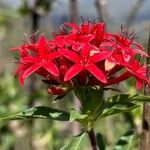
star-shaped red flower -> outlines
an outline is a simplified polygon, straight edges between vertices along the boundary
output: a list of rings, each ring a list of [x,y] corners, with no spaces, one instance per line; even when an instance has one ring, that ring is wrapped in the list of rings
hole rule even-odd
[[[26,78],[30,75],[35,72],[42,67],[43,68],[51,74],[55,76],[59,76],[59,72],[57,67],[54,62],[54,59],[58,58],[61,55],[57,52],[53,52],[48,48],[46,39],[44,35],[42,35],[39,39],[37,43],[37,53],[35,53],[32,55],[25,57],[21,58],[20,61],[21,63],[26,64],[30,64],[30,67],[25,70],[22,74],[22,78]]]
[[[63,56],[70,60],[71,61],[75,63],[66,73],[64,79],[66,81],[67,81],[71,79],[81,72],[81,71],[86,70],[89,72],[94,76],[100,81],[104,83],[108,82],[107,81],[106,77],[104,73],[101,69],[96,66],[96,63],[101,61],[111,56],[111,52],[105,50],[103,51],[97,51],[97,53],[95,53],[95,52],[89,44],[85,44],[83,48],[79,53],[75,52],[72,51],[64,48],[59,50],[59,53]]]

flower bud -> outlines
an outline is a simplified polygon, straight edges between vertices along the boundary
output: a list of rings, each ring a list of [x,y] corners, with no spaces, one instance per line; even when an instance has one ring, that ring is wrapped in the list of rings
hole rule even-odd
[[[69,89],[67,87],[55,86],[51,86],[51,87],[47,89],[47,91],[49,94],[58,95],[62,95],[66,93]]]

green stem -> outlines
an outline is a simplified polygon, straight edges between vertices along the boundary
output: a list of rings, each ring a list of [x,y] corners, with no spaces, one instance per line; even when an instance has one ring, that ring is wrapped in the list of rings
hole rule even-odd
[[[97,150],[97,144],[95,134],[93,129],[92,127],[90,131],[88,131],[88,134],[89,138],[92,148],[92,150]]]

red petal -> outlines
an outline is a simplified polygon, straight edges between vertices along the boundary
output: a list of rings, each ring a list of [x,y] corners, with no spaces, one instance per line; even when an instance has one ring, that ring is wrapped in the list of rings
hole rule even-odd
[[[88,34],[89,33],[90,25],[88,24],[83,24],[81,25],[83,33],[87,33]]]
[[[108,80],[108,82],[104,85],[106,86],[118,83],[123,81],[126,80],[132,76],[133,75],[129,72],[127,71],[125,72],[119,76],[114,78],[115,79]]]
[[[46,51],[46,40],[44,35],[42,35],[39,39],[38,44],[38,48],[39,54],[41,57],[45,57]]]
[[[88,57],[90,55],[90,51],[91,47],[90,48],[89,44],[85,44],[87,45],[84,45],[83,49],[81,50],[82,54],[84,57]]]
[[[142,81],[137,79],[136,86],[137,89],[141,89],[143,85],[143,82]]]
[[[15,71],[15,75],[19,74],[24,68],[24,65],[20,65]]]
[[[72,49],[76,51],[78,51],[84,46],[80,43],[73,43],[72,45]]]
[[[81,28],[77,25],[72,23],[65,23],[65,25],[70,27],[76,30],[81,32]]]
[[[76,64],[72,66],[66,73],[64,79],[64,81],[68,81],[69,80],[75,76],[84,69],[84,67],[78,64]]]
[[[92,64],[88,66],[86,66],[86,69],[99,80],[104,83],[108,82],[107,81],[105,74],[96,66]]]
[[[21,57],[20,62],[25,63],[34,63],[38,61],[40,59],[38,59],[34,57],[30,56],[28,57],[22,58]]]
[[[23,73],[21,72],[19,75],[19,81],[21,85],[24,85],[24,78],[22,77]]]
[[[143,50],[143,49],[142,45],[135,42],[133,42],[131,43],[140,49]]]
[[[137,49],[133,49],[134,52],[138,54],[143,55],[147,57],[149,57],[147,53],[141,50]]]
[[[116,43],[112,42],[105,42],[107,43],[103,43],[99,46],[102,47],[110,47],[114,45]]]
[[[52,60],[61,56],[58,52],[54,52],[50,54],[48,54],[48,59],[51,60]]]
[[[59,72],[57,66],[56,66],[53,62],[47,63],[42,66],[50,73],[55,76],[59,76]]]
[[[13,47],[15,48],[11,48],[10,51],[17,51],[21,49],[21,47]]]
[[[132,70],[127,68],[127,69],[131,74],[139,79],[147,82],[148,81],[147,77],[142,75],[141,73],[136,71],[137,70]]]
[[[24,72],[22,77],[25,78],[26,78],[33,73],[39,69],[42,65],[42,63],[37,63],[39,64],[35,64],[33,65],[25,71]]]
[[[76,53],[71,51],[67,49],[59,49],[59,53],[70,60],[76,63],[79,63],[80,59],[80,58]]]

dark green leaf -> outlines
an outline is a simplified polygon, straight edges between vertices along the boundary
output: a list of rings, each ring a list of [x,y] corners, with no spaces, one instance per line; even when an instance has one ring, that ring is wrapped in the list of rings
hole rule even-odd
[[[109,98],[108,101],[109,102],[123,102],[127,101],[138,102],[150,102],[150,96],[148,96],[140,94],[118,94],[120,95],[116,95],[114,96]]]
[[[67,112],[51,108],[43,106],[36,106],[38,107],[34,107],[24,111],[24,112],[19,113],[11,115],[5,116],[0,116],[0,120],[12,120],[27,119],[39,119],[37,118],[46,119],[51,119],[61,121],[68,121],[70,117],[70,114]]]
[[[113,150],[128,150],[131,139],[134,133],[134,131],[132,130],[128,131],[118,140],[118,141]]]
[[[133,103],[126,102],[124,103],[112,103],[112,104],[111,106],[109,102],[109,105],[104,108],[103,112],[100,116],[100,118],[109,117],[107,116],[115,115],[121,113],[129,112],[130,111],[140,106]]]
[[[103,99],[103,90],[101,89],[99,89],[91,87],[78,87],[75,89],[75,93],[76,95],[79,99],[81,103],[82,108],[80,109],[82,109],[82,113],[86,114],[87,112],[91,112],[91,113],[93,117],[95,113],[96,115],[96,112],[101,106]]]
[[[97,143],[100,150],[105,150],[105,144],[101,133],[97,133],[97,138],[96,136],[97,140]]]
[[[150,100],[150,96],[147,96],[139,94],[118,94],[120,95],[116,95],[112,97],[108,98],[108,101],[107,99],[105,103],[104,101],[103,107],[101,109],[102,111],[98,114],[97,118],[100,118],[109,116],[117,114],[122,113],[128,112],[140,106],[135,103],[138,102],[149,102]]]
[[[88,140],[87,133],[83,133],[79,135],[72,138],[72,139],[67,145],[60,149],[61,150],[82,150],[86,149],[87,142]]]

